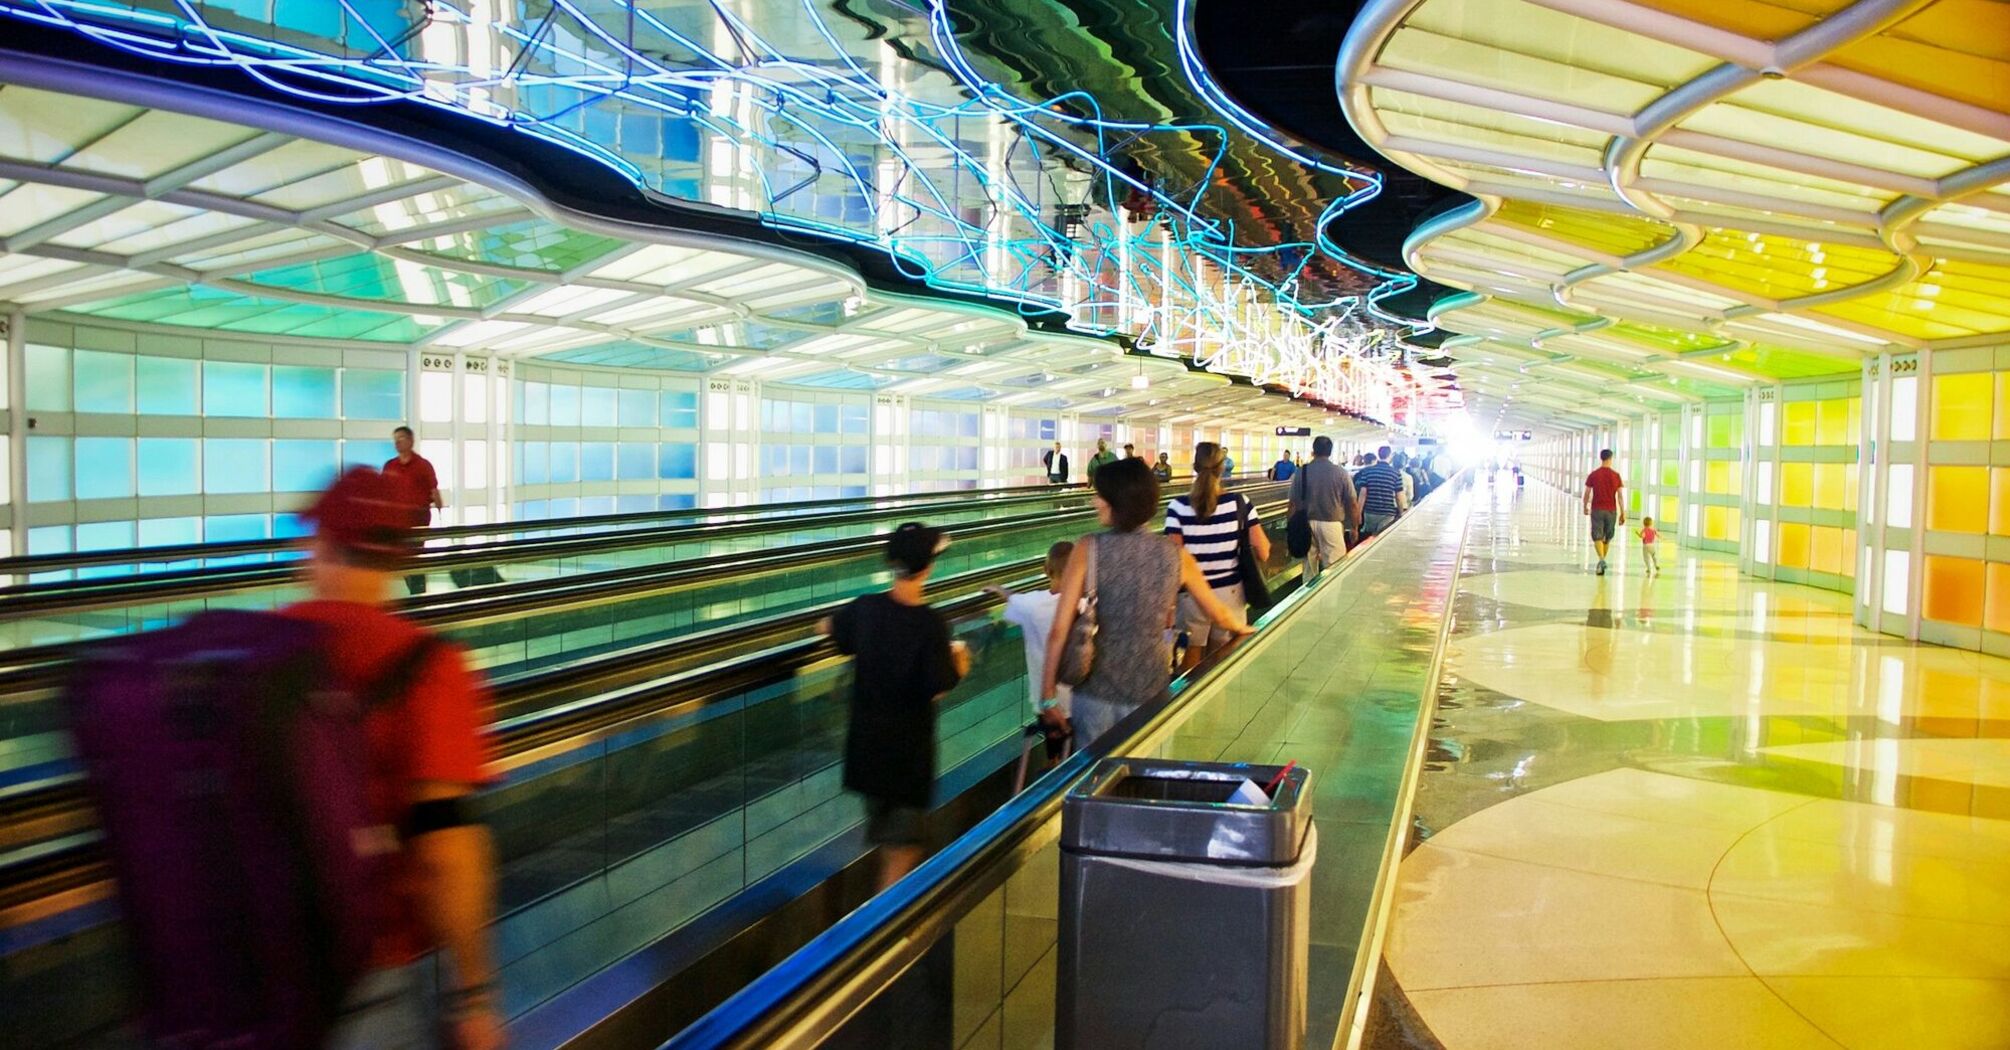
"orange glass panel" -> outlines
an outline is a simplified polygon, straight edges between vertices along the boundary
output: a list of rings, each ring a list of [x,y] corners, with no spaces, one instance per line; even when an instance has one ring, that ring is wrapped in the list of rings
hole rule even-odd
[[[1988,468],[1965,466],[1931,466],[1928,475],[1927,527],[1931,530],[1960,533],[1983,533],[1987,527],[1990,502]]]
[[[1968,626],[1979,626],[1982,621],[1984,598],[1984,563],[1979,560],[1944,556],[1929,555],[1924,558],[1924,591],[1922,616],[1938,622]]]
[[[1816,403],[1817,415],[1817,434],[1816,443],[1820,445],[1843,445],[1853,443],[1848,422],[1848,406],[1845,399],[1828,399]]]
[[[1813,498],[1815,463],[1781,463],[1781,505],[1789,507],[1809,507]]]
[[[1776,560],[1776,565],[1783,568],[1806,569],[1809,563],[1811,543],[1810,526],[1798,523],[1781,523],[1779,527]]]
[[[1990,469],[1990,493],[1989,532],[1994,535],[2010,536],[2010,467],[1995,467]]]
[[[1989,439],[1992,432],[1994,391],[1993,375],[1986,373],[1934,376],[1932,384],[1932,399],[1930,411],[1930,436],[1932,440],[1969,441]]]
[[[1812,571],[1838,575],[1844,571],[1844,561],[1843,530],[1836,527],[1817,526],[1812,529],[1812,546],[1809,567]]]
[[[1983,626],[1992,631],[2010,633],[2010,563],[1988,563],[1986,570],[1986,601],[1983,622]]]
[[[1814,445],[1817,431],[1816,410],[1814,402],[1786,402],[1783,408],[1782,444],[1788,446],[1809,446]]]
[[[1836,463],[1815,464],[1813,480],[1812,506],[1819,509],[1839,510],[1843,509],[1846,479],[1851,470],[1847,465]]]

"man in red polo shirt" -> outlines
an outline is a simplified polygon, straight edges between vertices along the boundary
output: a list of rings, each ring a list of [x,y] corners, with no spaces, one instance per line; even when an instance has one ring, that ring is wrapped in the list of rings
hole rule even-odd
[[[1619,527],[1625,524],[1623,504],[1620,498],[1623,482],[1619,473],[1610,466],[1614,453],[1608,449],[1600,451],[1600,466],[1587,476],[1583,496],[1583,511],[1590,518],[1592,542],[1598,556],[1597,575],[1604,575],[1607,568],[1608,547]]]
[[[391,481],[397,490],[399,502],[408,509],[406,524],[412,528],[426,528],[430,523],[432,510],[445,508],[434,465],[415,451],[415,434],[408,426],[399,426],[392,432],[396,456],[384,464],[381,474]],[[426,576],[422,574],[406,575],[405,580],[409,594],[421,594],[427,590]]]

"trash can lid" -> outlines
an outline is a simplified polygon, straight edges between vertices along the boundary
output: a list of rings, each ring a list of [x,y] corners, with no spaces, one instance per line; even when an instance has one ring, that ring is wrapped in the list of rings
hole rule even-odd
[[[1063,804],[1062,847],[1072,853],[1242,866],[1282,866],[1297,860],[1312,822],[1310,795],[1311,772],[1301,767],[1120,758],[1101,761],[1067,794]],[[1258,792],[1275,779],[1278,789],[1266,797],[1250,798],[1248,785],[1253,783]]]

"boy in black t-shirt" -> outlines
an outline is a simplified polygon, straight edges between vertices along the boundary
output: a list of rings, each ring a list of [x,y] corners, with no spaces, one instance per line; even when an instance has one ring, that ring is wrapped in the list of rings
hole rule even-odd
[[[936,702],[968,673],[971,659],[963,643],[952,640],[948,622],[924,604],[923,591],[936,557],[949,544],[945,531],[912,522],[899,527],[887,541],[886,558],[896,578],[887,592],[857,597],[825,622],[824,629],[841,652],[854,657],[854,689],[845,749],[844,786],[865,796],[868,815],[867,838],[881,850],[880,889],[887,888],[923,859],[922,822],[931,801],[934,781]]]

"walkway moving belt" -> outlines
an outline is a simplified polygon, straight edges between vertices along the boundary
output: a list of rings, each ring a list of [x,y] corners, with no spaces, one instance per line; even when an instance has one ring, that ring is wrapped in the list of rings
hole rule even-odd
[[[731,777],[751,783],[763,764],[834,766],[845,665],[821,638],[803,638],[817,618],[843,601],[837,600],[739,625],[733,632],[713,633],[555,667],[502,681],[497,690],[502,709],[525,712],[497,721],[497,767],[506,781],[489,794],[507,864],[503,893],[517,912],[504,922],[530,921],[582,879],[603,879],[633,859],[599,857],[600,870],[564,871],[562,861],[582,854],[573,844],[548,841],[579,817],[564,789],[582,767],[630,761],[623,756],[720,717],[782,719],[802,730],[798,737],[763,735],[750,723],[738,734],[744,749],[728,770]],[[87,810],[73,782],[41,788],[24,797],[1,797],[0,924],[15,944],[35,942],[24,930],[50,921],[85,930],[95,928],[77,918],[102,905],[107,888]],[[1024,711],[1023,657],[1015,639],[995,640],[979,649],[979,663],[967,685],[944,707],[945,725],[982,716],[976,737],[958,749],[945,739],[945,752],[974,754],[1014,739]],[[995,599],[974,589],[991,582],[1034,583],[1041,559],[1035,555],[945,578],[937,583],[938,607],[955,620],[960,635],[983,639]],[[613,805],[623,797],[636,799],[642,824],[661,819],[689,790],[595,797],[591,823],[604,828],[622,820]],[[691,745],[662,754],[661,770],[680,770],[683,758],[726,762],[708,746]],[[770,801],[748,788],[736,822],[745,825]],[[779,638],[781,643],[716,661],[711,654]],[[74,960],[81,974],[105,966],[104,957]],[[1264,507],[1281,538],[1281,504]],[[1062,520],[1077,534],[1087,526]],[[525,815],[524,806],[552,811]],[[514,849],[529,841],[529,854]]]

